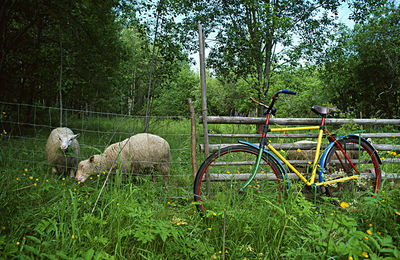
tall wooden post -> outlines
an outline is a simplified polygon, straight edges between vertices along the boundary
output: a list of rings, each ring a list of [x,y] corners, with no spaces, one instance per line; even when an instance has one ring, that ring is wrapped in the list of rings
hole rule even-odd
[[[193,105],[192,100],[191,98],[188,98],[189,107],[191,119],[191,152],[192,164],[193,180],[195,180],[197,172],[197,162],[196,143],[196,122],[194,109]]]
[[[199,42],[199,51],[200,73],[201,88],[202,102],[202,110],[203,122],[204,142],[204,146],[205,150],[204,153],[206,158],[208,157],[209,153],[208,131],[207,120],[207,110],[206,87],[206,81],[205,58],[204,38],[203,33],[202,26],[199,22],[198,26]],[[207,193],[208,193],[210,185],[210,177],[208,172],[206,173]]]

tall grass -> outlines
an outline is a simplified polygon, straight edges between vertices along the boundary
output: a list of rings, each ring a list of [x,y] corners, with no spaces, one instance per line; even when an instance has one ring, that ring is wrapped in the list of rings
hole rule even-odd
[[[103,191],[95,207],[95,203],[105,179],[106,174],[94,175],[86,184],[80,184],[63,176],[52,176],[44,160],[44,147],[48,133],[48,129],[38,129],[32,138],[2,136],[0,140],[0,258],[39,259],[223,259],[275,259],[284,257],[290,259],[346,259],[351,256],[356,259],[386,257],[395,259],[400,257],[400,191],[397,186],[385,181],[378,196],[364,198],[361,207],[350,205],[345,209],[335,207],[322,196],[315,201],[305,197],[307,193],[301,184],[294,182],[284,201],[280,204],[272,203],[262,194],[255,194],[251,199],[265,201],[251,211],[244,211],[239,208],[228,211],[225,218],[222,212],[199,215],[192,204],[192,178],[190,162],[189,137],[190,126],[187,119],[167,119],[151,123],[150,131],[164,137],[170,144],[172,150],[171,185],[167,190],[161,180],[153,183],[149,177],[143,176],[138,180],[112,178]],[[100,122],[90,122],[84,127],[78,125],[82,123],[78,119],[75,126],[71,119],[71,127],[83,129],[81,138],[83,158],[103,150],[106,145],[126,138],[133,125],[140,127],[139,122],[122,121],[119,126],[113,119],[105,119]],[[240,131],[235,128],[214,131]],[[85,131],[97,128],[101,131]],[[199,163],[204,159],[199,155]]]

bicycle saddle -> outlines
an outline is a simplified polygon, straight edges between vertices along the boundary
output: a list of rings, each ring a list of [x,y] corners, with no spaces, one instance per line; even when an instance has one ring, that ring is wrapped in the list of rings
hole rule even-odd
[[[320,106],[314,105],[316,106],[312,106],[311,110],[316,113],[322,116],[326,116],[328,114],[336,111],[337,109],[337,107],[330,107]]]

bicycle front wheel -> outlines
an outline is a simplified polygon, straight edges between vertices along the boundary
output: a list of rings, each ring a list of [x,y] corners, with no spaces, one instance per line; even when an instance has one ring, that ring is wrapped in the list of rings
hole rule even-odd
[[[197,209],[202,213],[209,211],[215,214],[224,210],[262,210],[266,199],[274,203],[280,203],[284,186],[282,172],[274,158],[264,152],[256,177],[250,185],[243,192],[239,192],[241,188],[248,179],[253,171],[257,158],[259,150],[250,146],[240,145],[233,145],[228,147],[223,148],[209,156],[203,163],[198,170],[194,185],[194,199]]]
[[[358,170],[358,179],[341,182],[325,186],[327,195],[335,198],[336,203],[347,202],[357,202],[361,196],[368,195],[372,195],[377,193],[380,187],[381,181],[381,174],[378,155],[374,150],[371,144],[367,141],[354,136],[349,136],[339,140],[327,153],[326,162],[324,166],[324,173],[323,175],[324,181],[335,180],[333,179],[356,175],[357,173],[354,167]],[[342,151],[346,153],[350,160],[348,160],[344,155]],[[338,144],[339,144],[344,151],[341,150]]]

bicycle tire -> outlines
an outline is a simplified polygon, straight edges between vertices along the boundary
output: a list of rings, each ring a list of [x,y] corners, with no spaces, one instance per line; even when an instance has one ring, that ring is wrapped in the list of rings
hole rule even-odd
[[[370,143],[364,139],[353,136],[348,136],[337,141],[349,157],[350,161],[347,160],[336,143],[332,147],[327,153],[326,159],[323,168],[323,181],[326,181],[347,176],[351,176],[357,174],[349,161],[353,162],[360,174],[358,179],[333,184],[324,186],[326,195],[335,198],[334,201],[337,204],[344,202],[356,203],[361,196],[377,194],[379,190],[381,182],[381,178],[380,161],[378,155]]]
[[[252,210],[256,207],[261,210],[259,207],[265,204],[265,199],[280,203],[284,184],[282,171],[273,157],[264,153],[255,179],[245,190],[244,194],[238,191],[248,179],[252,172],[256,161],[259,150],[253,147],[242,145],[233,145],[221,149],[215,152],[204,161],[198,170],[194,184],[194,201],[199,212],[204,213],[208,211],[214,214],[232,209]],[[207,170],[210,175],[210,180],[208,190],[207,189]],[[267,177],[271,180],[262,179]],[[223,181],[216,181],[218,179]]]

